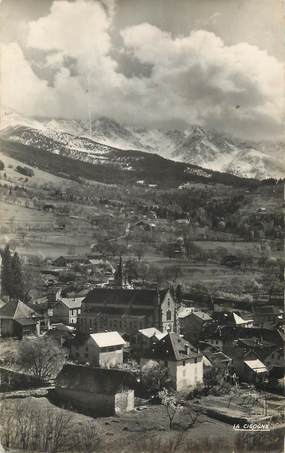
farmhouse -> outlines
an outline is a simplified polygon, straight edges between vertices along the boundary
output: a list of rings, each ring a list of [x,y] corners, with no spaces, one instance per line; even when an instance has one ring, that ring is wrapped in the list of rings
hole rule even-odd
[[[114,369],[91,368],[82,366],[68,365],[64,365],[63,369],[56,378],[55,386],[55,394],[58,399],[73,405],[83,412],[93,415],[107,416],[124,413],[134,409],[134,390],[136,383],[134,376],[130,373],[126,371]]]
[[[93,366],[109,368],[123,365],[123,348],[126,343],[119,333],[115,331],[112,332],[106,332],[80,336],[75,339],[71,344],[71,358],[83,363],[89,362],[88,363]]]
[[[0,337],[17,337],[21,339],[24,335],[39,334],[40,330],[40,315],[32,309],[22,302],[18,300],[12,300],[0,308]]]
[[[145,354],[140,363],[142,371],[146,370],[157,363],[164,364],[168,369],[169,376],[176,391],[179,391],[194,388],[199,384],[203,384],[203,358],[201,353],[188,342],[175,333],[169,333],[159,341],[153,344],[149,350]]]
[[[132,351],[141,354],[150,348],[152,344],[158,341],[166,335],[167,335],[167,333],[163,333],[161,332],[157,329],[153,327],[148,327],[150,328],[141,329],[137,331],[134,335],[130,337],[130,343]]]
[[[191,313],[180,320],[181,324],[181,333],[183,333],[186,339],[193,343],[193,344],[197,344],[206,325],[208,325],[212,320],[211,316],[208,313],[198,310]]]
[[[81,305],[84,297],[73,297],[68,298],[60,298],[57,302],[53,307],[53,311],[52,320],[54,322],[62,322],[66,324],[77,324],[77,318],[81,311]]]
[[[117,330],[124,333],[131,334],[136,332],[137,330],[149,327],[154,327],[163,332],[172,331],[174,330],[176,320],[175,311],[175,302],[171,294],[169,289],[162,290],[150,289],[128,289],[116,287],[108,288],[96,288],[89,292],[87,296],[82,302],[81,314],[79,316],[79,331],[84,333],[99,332],[106,330]]]
[[[218,322],[220,326],[224,326],[239,327],[249,328],[253,326],[253,319],[246,319],[241,316],[239,312],[223,311],[217,311],[213,313],[213,318]]]

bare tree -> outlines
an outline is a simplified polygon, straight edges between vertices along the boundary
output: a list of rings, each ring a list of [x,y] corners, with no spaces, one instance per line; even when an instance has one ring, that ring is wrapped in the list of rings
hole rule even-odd
[[[78,430],[75,434],[75,445],[76,451],[79,451],[81,453],[92,453],[97,449],[100,444],[101,440],[101,433],[96,423],[91,421],[89,421],[84,424],[79,426]]]
[[[161,402],[162,404],[165,408],[167,415],[169,423],[169,430],[173,429],[173,425],[175,416],[176,416],[181,409],[181,406],[179,405],[175,394],[171,393],[166,389],[164,389],[160,392],[159,393],[159,397],[161,398]]]
[[[60,370],[64,363],[66,356],[65,352],[52,338],[42,337],[41,338],[25,339],[20,343],[17,355],[17,362],[23,370],[37,377],[41,380],[47,380],[56,376],[56,375]]]

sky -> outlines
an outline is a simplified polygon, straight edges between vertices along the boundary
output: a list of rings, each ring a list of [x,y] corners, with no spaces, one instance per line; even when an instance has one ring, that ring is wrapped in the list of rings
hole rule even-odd
[[[285,58],[283,0],[71,0],[0,0],[1,40],[1,104],[26,115],[73,119],[87,119],[90,111],[93,118],[107,116],[122,123],[144,127],[183,128],[195,124],[246,139],[279,139],[284,137],[284,64]]]

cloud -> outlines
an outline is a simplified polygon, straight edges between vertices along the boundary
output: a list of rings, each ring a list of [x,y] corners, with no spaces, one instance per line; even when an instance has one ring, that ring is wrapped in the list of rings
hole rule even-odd
[[[124,57],[124,64],[139,62],[141,68],[146,67],[146,71],[141,70],[139,76],[133,72],[123,71],[116,60],[111,38],[112,20],[115,10],[114,0],[95,1],[79,0],[75,2],[60,0],[53,3],[48,15],[29,23],[26,40],[27,49],[33,49],[44,54],[42,69],[48,74],[52,73],[53,79],[50,84],[31,69],[37,67],[17,44],[7,44],[3,53],[2,64],[4,70],[3,97],[5,103],[25,113],[70,118],[88,118],[87,105],[92,109],[93,116],[109,116],[122,122],[145,126],[195,123],[245,137],[272,137],[282,134],[283,104],[284,97],[283,64],[257,47],[242,42],[228,47],[216,34],[201,30],[193,31],[187,36],[174,37],[169,33],[147,23],[129,27],[121,31],[123,46],[120,50]]]
[[[142,62],[153,65],[151,81],[157,86],[156,96],[165,99],[165,107],[167,111],[183,118],[223,130],[235,133],[254,134],[275,134],[281,132],[284,103],[284,89],[283,66],[278,60],[256,47],[245,43],[241,43],[231,46],[226,46],[221,39],[214,34],[203,30],[193,31],[189,36],[174,38],[168,33],[164,32],[149,24],[141,24],[121,31],[124,43],[128,50],[132,54]]]

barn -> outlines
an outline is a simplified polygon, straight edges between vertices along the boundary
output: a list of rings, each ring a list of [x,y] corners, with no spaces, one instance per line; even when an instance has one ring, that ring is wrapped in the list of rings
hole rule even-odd
[[[55,394],[58,399],[69,404],[78,409],[82,412],[94,416],[108,416],[125,413],[134,409],[134,389],[136,384],[136,380],[133,374],[127,371],[116,369],[93,368],[85,366],[75,365],[64,365],[62,370],[56,378],[55,387]]]

